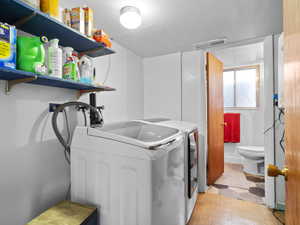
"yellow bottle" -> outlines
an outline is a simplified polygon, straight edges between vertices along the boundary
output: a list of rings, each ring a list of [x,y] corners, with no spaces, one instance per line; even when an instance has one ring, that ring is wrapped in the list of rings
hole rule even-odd
[[[40,0],[40,5],[41,11],[48,14],[53,17],[57,19],[59,19],[59,0]]]

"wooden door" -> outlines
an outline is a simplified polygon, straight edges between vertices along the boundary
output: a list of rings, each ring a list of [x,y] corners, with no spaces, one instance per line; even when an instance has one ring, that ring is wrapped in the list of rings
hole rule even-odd
[[[208,112],[208,141],[207,176],[207,180],[208,186],[212,184],[223,174],[224,170],[224,120],[223,87],[223,63],[210,53],[207,53],[207,94],[208,100],[207,104]]]
[[[284,102],[285,106],[286,138],[286,165],[288,169],[288,179],[286,183],[286,225],[300,225],[300,147],[300,138],[299,134],[300,124],[300,0],[283,0],[284,8],[284,89],[285,93]]]

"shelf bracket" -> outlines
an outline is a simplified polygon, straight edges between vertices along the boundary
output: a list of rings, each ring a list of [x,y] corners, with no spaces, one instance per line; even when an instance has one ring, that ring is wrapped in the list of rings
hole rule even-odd
[[[11,92],[12,87],[16,85],[21,83],[25,83],[33,81],[37,79],[37,76],[35,76],[33,77],[25,78],[13,80],[10,80],[6,81],[5,93],[8,94],[9,94],[10,90]]]
[[[77,99],[79,99],[82,95],[87,93],[98,92],[103,91],[103,90],[99,88],[100,89],[96,89],[84,90],[79,90],[77,94]]]
[[[29,21],[34,17],[35,17],[37,13],[35,12],[33,12],[33,13],[20,19],[13,24],[18,28],[19,28],[23,25]]]

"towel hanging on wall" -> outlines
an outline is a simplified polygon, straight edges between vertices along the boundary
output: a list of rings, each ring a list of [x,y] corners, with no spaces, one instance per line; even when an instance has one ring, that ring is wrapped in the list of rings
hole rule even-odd
[[[225,122],[224,131],[224,143],[240,143],[240,113],[225,113],[224,116],[224,124]]]

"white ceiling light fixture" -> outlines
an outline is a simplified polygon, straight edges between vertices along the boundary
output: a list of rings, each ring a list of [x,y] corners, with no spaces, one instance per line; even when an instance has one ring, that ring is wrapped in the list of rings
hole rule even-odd
[[[134,29],[138,28],[141,24],[142,23],[142,19],[140,10],[136,7],[132,6],[126,6],[120,9],[120,22],[125,28],[130,29]]]

